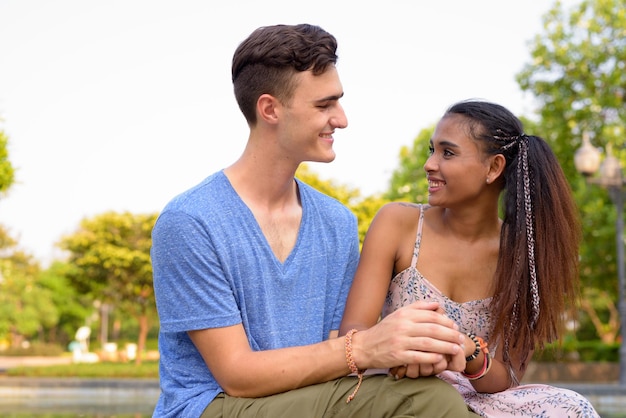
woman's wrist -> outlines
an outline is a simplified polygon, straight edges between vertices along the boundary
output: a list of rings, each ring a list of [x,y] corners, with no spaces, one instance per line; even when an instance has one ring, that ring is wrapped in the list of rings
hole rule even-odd
[[[491,367],[492,363],[488,348],[488,343],[481,338],[469,332],[467,336],[471,341],[470,347],[474,347],[474,351],[470,355],[466,357],[466,367],[462,374],[470,380],[476,380],[481,378],[488,373]]]
[[[464,355],[465,353],[466,362],[470,362],[474,360],[479,356],[481,349],[480,342],[474,334],[469,333],[465,335],[466,339],[465,350]]]

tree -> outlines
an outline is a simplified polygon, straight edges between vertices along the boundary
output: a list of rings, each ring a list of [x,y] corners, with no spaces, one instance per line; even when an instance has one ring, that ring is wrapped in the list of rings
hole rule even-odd
[[[158,214],[139,214],[108,212],[89,219],[83,219],[78,230],[74,234],[63,237],[59,245],[71,253],[68,262],[76,267],[68,272],[68,276],[79,293],[85,292],[104,303],[115,306],[121,311],[133,315],[139,323],[138,352],[143,353],[149,328],[149,318],[155,316],[155,303],[153,289],[152,267],[150,258],[151,232]],[[141,364],[141,355],[137,355],[136,362]]]
[[[360,190],[352,188],[339,184],[333,180],[322,180],[316,173],[311,170],[307,164],[301,164],[296,173],[296,177],[307,184],[321,192],[338,200],[348,206],[352,205],[360,199]]]
[[[79,327],[84,325],[90,322],[93,310],[92,301],[90,297],[79,293],[70,283],[68,278],[70,274],[69,272],[73,267],[67,263],[59,261],[55,261],[45,270],[39,274],[39,283],[42,288],[48,289],[51,295],[52,302],[57,309],[58,317],[58,322],[50,327],[45,327],[45,331],[47,332],[46,341],[59,344],[65,346],[75,338],[75,334]]]
[[[37,282],[37,277],[39,270],[39,265],[30,255],[19,248],[16,241],[5,227],[0,224],[0,340],[8,341],[9,345],[13,347],[19,347],[23,342],[38,335],[44,326],[52,326],[56,323],[58,316],[54,305],[51,300],[51,293]],[[8,144],[8,136],[0,129],[0,192],[6,192],[14,182],[14,169],[9,159]]]
[[[425,172],[423,167],[429,155],[430,140],[434,131],[434,126],[424,129],[422,129],[414,140],[412,148],[404,146],[400,149],[399,156],[399,163],[398,167],[392,174],[389,191],[384,196],[390,200],[401,200],[418,203],[426,203],[428,199],[428,185]]]
[[[543,136],[555,150],[566,173],[572,184],[582,215],[584,239],[581,249],[581,279],[586,287],[602,288],[608,290],[615,301],[617,294],[615,234],[614,222],[616,214],[606,191],[598,187],[588,187],[573,166],[574,151],[580,146],[583,133],[590,134],[595,145],[605,147],[611,143],[614,155],[624,162],[626,134],[626,107],[624,103],[626,88],[626,13],[623,0],[590,0],[581,2],[567,12],[559,2],[543,17],[544,33],[536,35],[531,45],[531,60],[516,77],[523,91],[530,92],[537,98]],[[596,329],[601,337],[604,331]]]
[[[4,227],[0,226],[0,340],[7,341],[9,346],[16,348],[20,347],[22,343],[40,337],[44,327],[54,326],[58,320],[58,312],[53,302],[51,292],[40,284],[37,280],[40,268],[38,264],[33,258],[18,247],[16,240],[12,238]]]

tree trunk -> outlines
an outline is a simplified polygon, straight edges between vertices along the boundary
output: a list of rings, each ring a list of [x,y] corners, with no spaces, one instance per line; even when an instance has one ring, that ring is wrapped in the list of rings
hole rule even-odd
[[[146,313],[142,313],[138,318],[139,326],[139,331],[137,351],[135,362],[138,365],[140,365],[142,361],[142,356],[145,350],[146,341],[149,330],[149,324],[148,317]]]

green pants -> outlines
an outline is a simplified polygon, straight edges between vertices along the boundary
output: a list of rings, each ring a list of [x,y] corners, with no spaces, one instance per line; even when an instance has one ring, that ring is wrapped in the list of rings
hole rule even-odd
[[[261,398],[237,398],[222,394],[215,399],[202,414],[202,418],[366,418],[402,418],[406,417],[441,418],[479,417],[468,409],[459,393],[450,385],[434,377],[412,379],[406,378],[397,380],[383,375],[365,376],[363,383],[356,396],[350,403],[346,403],[346,399],[353,392],[358,380],[352,376],[275,395]]]

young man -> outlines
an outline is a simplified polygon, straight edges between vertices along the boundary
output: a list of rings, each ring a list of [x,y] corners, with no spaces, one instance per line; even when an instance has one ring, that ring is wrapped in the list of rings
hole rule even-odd
[[[437,312],[437,304],[421,302],[398,311],[372,328],[336,338],[359,253],[356,217],[344,206],[294,178],[297,167],[304,161],[330,162],[336,157],[332,147],[335,130],[347,127],[347,118],[339,102],[344,92],[335,66],[337,59],[335,38],[317,26],[304,25],[262,27],[253,32],[235,51],[232,68],[235,95],[251,131],[241,158],[171,201],[162,211],[153,231],[152,256],[155,292],[160,319],[160,375],[162,391],[154,417],[320,417],[332,410],[335,417],[389,416],[458,417],[471,415],[456,391],[436,378],[395,379],[384,374],[362,377],[361,370],[423,364],[420,374],[431,374],[445,369],[462,370],[466,366],[461,343],[464,338],[449,319]],[[356,371],[360,377],[347,376]]]

